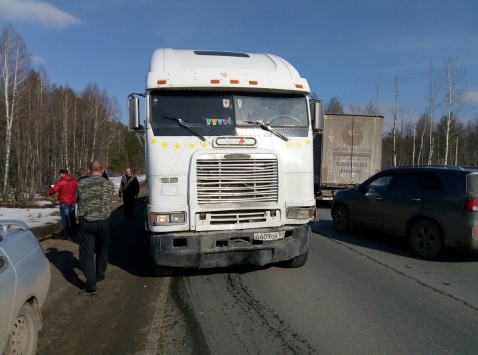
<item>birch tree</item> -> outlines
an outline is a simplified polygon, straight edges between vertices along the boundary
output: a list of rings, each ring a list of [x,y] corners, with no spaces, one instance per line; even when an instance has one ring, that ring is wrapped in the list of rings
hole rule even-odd
[[[397,165],[397,125],[399,110],[398,92],[399,82],[399,76],[395,74],[394,81],[395,105],[392,114],[393,121],[392,128],[393,150],[393,166],[396,167]]]
[[[436,99],[438,88],[437,81],[435,75],[434,67],[433,63],[430,63],[428,73],[429,78],[428,83],[426,94],[427,104],[427,112],[429,120],[429,149],[428,160],[427,164],[430,165],[432,164],[432,158],[434,149],[433,134],[433,123],[436,106],[437,106]]]
[[[27,76],[30,63],[30,57],[26,54],[26,50],[22,39],[19,33],[17,33],[11,25],[6,25],[3,30],[0,45],[0,67],[1,81],[0,85],[2,90],[1,98],[3,106],[3,111],[0,117],[5,124],[5,129],[4,136],[5,142],[2,171],[4,175],[2,192],[3,200],[7,195],[9,184],[10,164],[12,145],[12,135],[13,127],[18,111],[17,105],[24,90],[23,83]]]
[[[458,66],[456,59],[449,57],[444,60],[445,84],[446,84],[445,91],[445,105],[446,109],[445,116],[446,120],[444,130],[445,136],[444,158],[443,165],[448,165],[450,144],[453,121],[454,119],[458,118],[460,110],[462,109],[463,97],[461,88],[462,80],[462,68]]]
[[[416,129],[419,136],[419,143],[417,159],[417,165],[423,165],[423,161],[425,158],[425,134],[426,136],[428,129],[429,131],[430,140],[431,142],[432,133],[430,128],[429,127],[429,121],[428,116],[427,114],[423,114],[418,120],[416,124]],[[429,160],[431,156],[429,152]],[[430,161],[427,165],[431,165]],[[431,144],[430,146],[430,150],[432,148]]]

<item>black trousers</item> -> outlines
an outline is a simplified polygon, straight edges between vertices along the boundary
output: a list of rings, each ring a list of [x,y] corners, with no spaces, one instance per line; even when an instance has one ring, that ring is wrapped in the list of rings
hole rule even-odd
[[[133,216],[135,200],[135,195],[125,194],[123,195],[124,211],[124,216],[127,217],[131,217]]]
[[[96,290],[96,278],[104,276],[107,268],[110,227],[110,218],[104,220],[94,221],[87,221],[82,215],[79,219],[78,231],[79,241],[79,259],[82,270],[86,278],[86,287],[88,291]],[[95,258],[95,251],[96,253],[96,261]]]

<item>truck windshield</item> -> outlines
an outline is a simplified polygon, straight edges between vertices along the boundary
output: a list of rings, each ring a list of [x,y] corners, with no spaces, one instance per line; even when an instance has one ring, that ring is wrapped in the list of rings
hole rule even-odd
[[[176,91],[155,91],[150,95],[151,121],[153,128],[157,128],[177,125],[177,121],[171,119],[181,119],[191,127],[210,126],[250,126],[259,122],[275,127],[308,127],[307,102],[303,95],[297,95],[246,93],[237,94],[224,92]]]

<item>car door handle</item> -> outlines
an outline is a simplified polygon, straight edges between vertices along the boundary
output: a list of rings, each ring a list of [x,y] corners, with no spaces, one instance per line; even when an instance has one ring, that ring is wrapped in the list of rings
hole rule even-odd
[[[383,197],[382,196],[378,196],[373,199],[376,201],[382,201],[383,199]]]
[[[411,201],[414,202],[420,202],[423,200],[420,198],[412,198]]]

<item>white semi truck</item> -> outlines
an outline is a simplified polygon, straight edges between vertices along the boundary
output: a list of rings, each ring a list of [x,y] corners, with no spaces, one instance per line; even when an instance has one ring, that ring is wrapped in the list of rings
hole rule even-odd
[[[145,134],[146,174],[149,193],[145,216],[145,225],[150,237],[150,245],[157,275],[169,275],[174,268],[208,268],[242,264],[262,265],[279,262],[288,267],[299,267],[305,264],[311,242],[311,230],[308,224],[315,216],[312,115],[321,115],[321,102],[308,101],[309,85],[288,62],[274,55],[216,51],[157,49],[153,53],[147,78],[145,93],[131,94],[128,99],[129,125],[131,130]],[[145,98],[145,114],[144,125],[140,124],[139,95]]]

